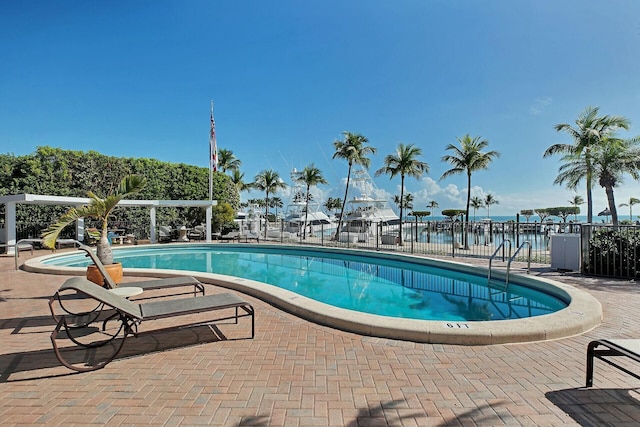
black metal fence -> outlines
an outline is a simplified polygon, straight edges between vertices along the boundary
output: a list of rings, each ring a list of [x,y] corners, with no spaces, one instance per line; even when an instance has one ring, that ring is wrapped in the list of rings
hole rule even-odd
[[[335,229],[321,225],[311,230],[292,231],[282,224],[271,224],[266,235],[266,240],[284,243],[311,244],[326,246],[360,248],[374,250],[403,252],[407,253],[459,257],[489,258],[499,249],[498,256],[504,260],[516,252],[518,248],[529,242],[531,249],[531,262],[546,264],[551,263],[550,250],[551,235],[559,233],[580,233],[580,224],[547,222],[543,223],[491,222],[470,222],[465,230],[463,222],[441,221],[414,221],[403,223],[401,240],[397,227],[378,225],[358,232],[342,231],[335,240]],[[528,251],[520,251],[514,261],[527,262]],[[264,229],[259,234],[264,237]]]
[[[16,240],[38,238],[40,238],[43,231],[47,228],[49,224],[22,222],[16,223]],[[133,234],[139,238],[148,238],[149,232],[149,226],[141,227],[137,224],[126,221],[116,221],[110,224],[110,228],[122,230],[123,233]],[[76,230],[72,225],[63,229],[59,237],[62,239],[77,239]],[[100,229],[101,225],[98,221],[87,220],[85,223],[85,242],[88,243],[86,230],[92,228]]]
[[[582,227],[581,237],[582,273],[586,275],[632,279],[640,279],[640,225],[607,225],[593,224]]]
[[[584,275],[633,279],[640,279],[640,225],[576,224],[560,222],[528,223],[506,222],[470,222],[465,230],[462,222],[442,221],[415,221],[402,223],[402,241],[396,227],[378,225],[359,232],[341,232],[336,241],[334,228],[321,225],[305,231],[287,229],[284,224],[270,224],[265,237],[264,228],[258,231],[261,240],[283,243],[358,248],[373,250],[456,257],[490,258],[494,254],[503,261],[511,257],[527,241],[531,246],[530,262],[553,265],[551,241],[554,235],[567,233],[580,235],[579,264]],[[48,224],[18,223],[16,227],[17,240],[39,237]],[[139,227],[134,224],[122,221],[111,225],[134,235],[139,239],[149,235],[148,227]],[[528,262],[528,250],[519,251],[514,262]],[[74,227],[69,227],[61,234],[60,238],[76,238]],[[85,228],[98,225],[88,221]]]

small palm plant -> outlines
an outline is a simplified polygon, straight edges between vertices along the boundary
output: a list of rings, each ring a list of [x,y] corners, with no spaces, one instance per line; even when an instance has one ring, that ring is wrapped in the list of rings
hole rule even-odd
[[[85,217],[94,218],[102,222],[102,226],[100,239],[97,244],[97,256],[104,265],[109,265],[114,263],[112,250],[108,240],[108,220],[113,210],[124,197],[137,192],[144,186],[145,182],[144,176],[136,175],[128,175],[122,179],[115,191],[104,198],[99,197],[90,190],[87,195],[91,200],[89,204],[84,206],[71,208],[56,221],[43,231],[42,238],[44,246],[53,249],[60,233],[66,226],[81,218]]]

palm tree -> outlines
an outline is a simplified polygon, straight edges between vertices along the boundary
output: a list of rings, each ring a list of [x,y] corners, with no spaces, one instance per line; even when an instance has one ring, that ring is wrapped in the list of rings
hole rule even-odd
[[[628,206],[629,208],[629,218],[632,222],[632,217],[633,216],[632,212],[632,208],[634,204],[636,204],[640,203],[640,199],[632,197],[631,198],[630,196],[629,203],[623,203],[619,205],[619,207],[623,207]]]
[[[231,182],[235,185],[239,192],[250,190],[252,188],[252,184],[250,183],[246,183],[244,182],[244,178],[245,174],[241,173],[239,169],[233,169],[232,173],[230,177],[231,178]]]
[[[574,215],[574,220],[577,221],[577,214],[581,212],[579,212],[579,206],[583,204],[584,204],[584,200],[581,196],[576,194],[573,198],[569,200],[569,203],[573,206],[577,208],[578,208],[578,213],[577,211]]]
[[[467,176],[467,194],[466,211],[464,227],[465,231],[464,236],[464,248],[469,249],[467,232],[471,194],[471,177],[474,172],[481,170],[487,169],[492,160],[501,155],[496,151],[483,152],[482,150],[488,146],[488,141],[484,140],[478,135],[472,139],[468,133],[461,138],[457,138],[460,147],[450,144],[445,148],[452,153],[442,157],[443,161],[450,163],[453,167],[442,174],[441,180],[453,175],[457,175],[465,172]]]
[[[491,194],[487,194],[484,200],[484,204],[487,208],[487,217],[490,218],[490,206],[494,204],[499,204],[499,201],[492,195]]]
[[[404,199],[402,203],[402,206],[400,206],[401,202],[400,196],[395,194],[394,198],[394,202],[400,209],[400,207],[408,209],[413,209],[413,202],[414,198],[412,194],[408,193],[404,195]]]
[[[640,179],[640,138],[628,139],[622,139],[606,137],[602,141],[597,150],[593,153],[594,176],[598,178],[598,182],[605,190],[612,219],[613,225],[618,225],[618,217],[614,194],[614,188],[622,182],[622,178],[625,173],[629,174],[635,180]]]
[[[439,207],[439,205],[435,200],[431,200],[426,206],[428,208],[432,210],[438,207]]]
[[[556,131],[569,134],[574,140],[573,144],[554,144],[545,151],[543,157],[546,157],[557,154],[578,156],[584,164],[584,168],[576,168],[582,171],[580,179],[556,179],[554,183],[559,184],[565,182],[577,183],[569,188],[573,190],[582,179],[586,180],[587,202],[587,222],[591,223],[593,218],[592,187],[593,170],[592,165],[592,152],[596,146],[600,144],[603,138],[607,137],[620,128],[627,130],[630,126],[628,119],[621,116],[598,116],[599,107],[587,107],[578,117],[573,128],[570,124],[555,124]],[[575,168],[579,164],[574,157],[564,158],[570,161]],[[566,168],[561,172],[567,172]]]
[[[282,180],[277,172],[270,169],[261,171],[254,179],[253,187],[260,191],[266,191],[265,204],[265,221],[268,222],[269,198],[269,194],[274,193],[279,190],[287,187],[287,184]],[[267,234],[267,222],[265,225],[264,234],[266,240]]]
[[[591,146],[589,157],[589,164],[584,160],[584,156],[575,152],[565,155],[562,159],[563,163],[560,167],[555,183],[566,184],[568,188],[575,189],[585,176],[591,176],[597,178],[600,185],[604,188],[607,195],[608,205],[613,224],[617,226],[618,220],[613,188],[621,182],[624,173],[628,173],[635,179],[639,179],[640,161],[640,151],[638,147],[639,139],[624,140],[607,136],[604,136],[597,145]]]
[[[311,197],[310,193],[310,189],[312,186],[316,186],[320,184],[329,184],[323,176],[321,171],[312,163],[311,165],[307,166],[299,173],[297,179],[296,177],[297,182],[304,184],[306,187],[305,214],[305,218],[303,230],[303,239],[306,239],[306,229],[308,216],[308,212],[309,202]]]
[[[484,206],[484,202],[480,197],[476,196],[473,196],[470,201],[470,205],[474,210],[474,222],[476,222],[476,211]]]
[[[342,206],[342,200],[339,198],[335,198],[329,197],[326,201],[324,205],[324,206],[329,212],[334,211],[334,219],[335,217],[335,212],[336,210],[341,208]]]
[[[405,176],[409,176],[420,179],[424,173],[428,173],[430,166],[426,163],[418,160],[417,157],[422,155],[422,150],[412,144],[405,145],[400,143],[396,149],[396,153],[387,155],[384,159],[384,166],[376,171],[375,175],[386,174],[390,175],[390,179],[397,175],[401,176],[401,189],[400,200],[404,200],[404,184]],[[400,210],[399,245],[403,245],[402,233],[403,211],[403,205],[401,202]]]
[[[60,232],[69,224],[81,218],[87,217],[94,218],[102,222],[101,237],[97,244],[97,255],[100,261],[105,265],[113,264],[113,254],[108,239],[108,221],[111,214],[121,200],[127,196],[136,193],[144,186],[146,182],[145,178],[140,175],[128,175],[123,178],[114,192],[102,198],[90,191],[86,194],[91,199],[88,205],[72,208],[64,214],[53,224],[43,231],[42,238],[44,246],[53,249]]]
[[[275,216],[277,219],[278,215],[278,208],[282,209],[284,205],[282,199],[279,197],[272,197],[269,204],[271,208],[275,208]]]
[[[220,149],[218,152],[218,166],[225,174],[228,169],[233,171],[238,170],[241,165],[241,160],[237,159],[231,150],[225,149]]]
[[[348,132],[343,132],[344,137],[344,141],[336,140],[334,143],[335,152],[331,159],[339,158],[348,161],[348,167],[347,182],[345,187],[344,202],[341,207],[338,225],[334,239],[338,241],[348,194],[352,167],[355,163],[367,169],[370,167],[370,159],[367,157],[376,153],[376,148],[366,145],[369,139],[360,134]]]

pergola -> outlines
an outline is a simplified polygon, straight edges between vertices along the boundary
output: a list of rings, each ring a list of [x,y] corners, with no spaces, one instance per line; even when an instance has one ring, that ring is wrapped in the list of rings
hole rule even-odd
[[[29,194],[17,194],[19,195],[0,196],[0,204],[5,204],[5,217],[4,240],[7,246],[7,254],[12,254],[16,243],[16,208],[17,204],[48,205],[79,206],[89,204],[90,198],[56,196]],[[206,241],[211,242],[211,231],[212,207],[217,204],[217,200],[143,200],[123,199],[117,206],[130,207],[148,207],[150,210],[150,243],[157,243],[156,230],[156,209],[159,207],[201,207],[206,209]],[[78,221],[76,228],[76,235],[81,236],[84,232],[84,225],[82,221]]]

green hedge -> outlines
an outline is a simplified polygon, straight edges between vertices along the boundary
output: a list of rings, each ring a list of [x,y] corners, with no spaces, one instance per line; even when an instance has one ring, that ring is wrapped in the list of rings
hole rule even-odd
[[[165,162],[147,158],[128,158],[107,156],[94,151],[76,151],[44,146],[38,147],[35,153],[27,155],[0,154],[0,195],[10,195],[26,193],[61,196],[86,197],[89,190],[101,196],[105,195],[128,173],[145,175],[147,183],[140,193],[135,195],[135,199],[156,200],[205,200],[209,198],[209,168]],[[18,205],[16,212],[17,224],[47,225],[69,208],[64,206]],[[158,208],[156,215],[157,224],[195,225],[204,222],[205,214],[201,208]],[[113,221],[125,223],[136,232],[139,238],[148,237],[149,212],[147,208],[115,209]],[[213,198],[221,202],[228,202],[236,212],[240,207],[240,197],[237,188],[226,174],[217,171],[213,177]],[[0,204],[0,218],[4,219],[4,206]]]

